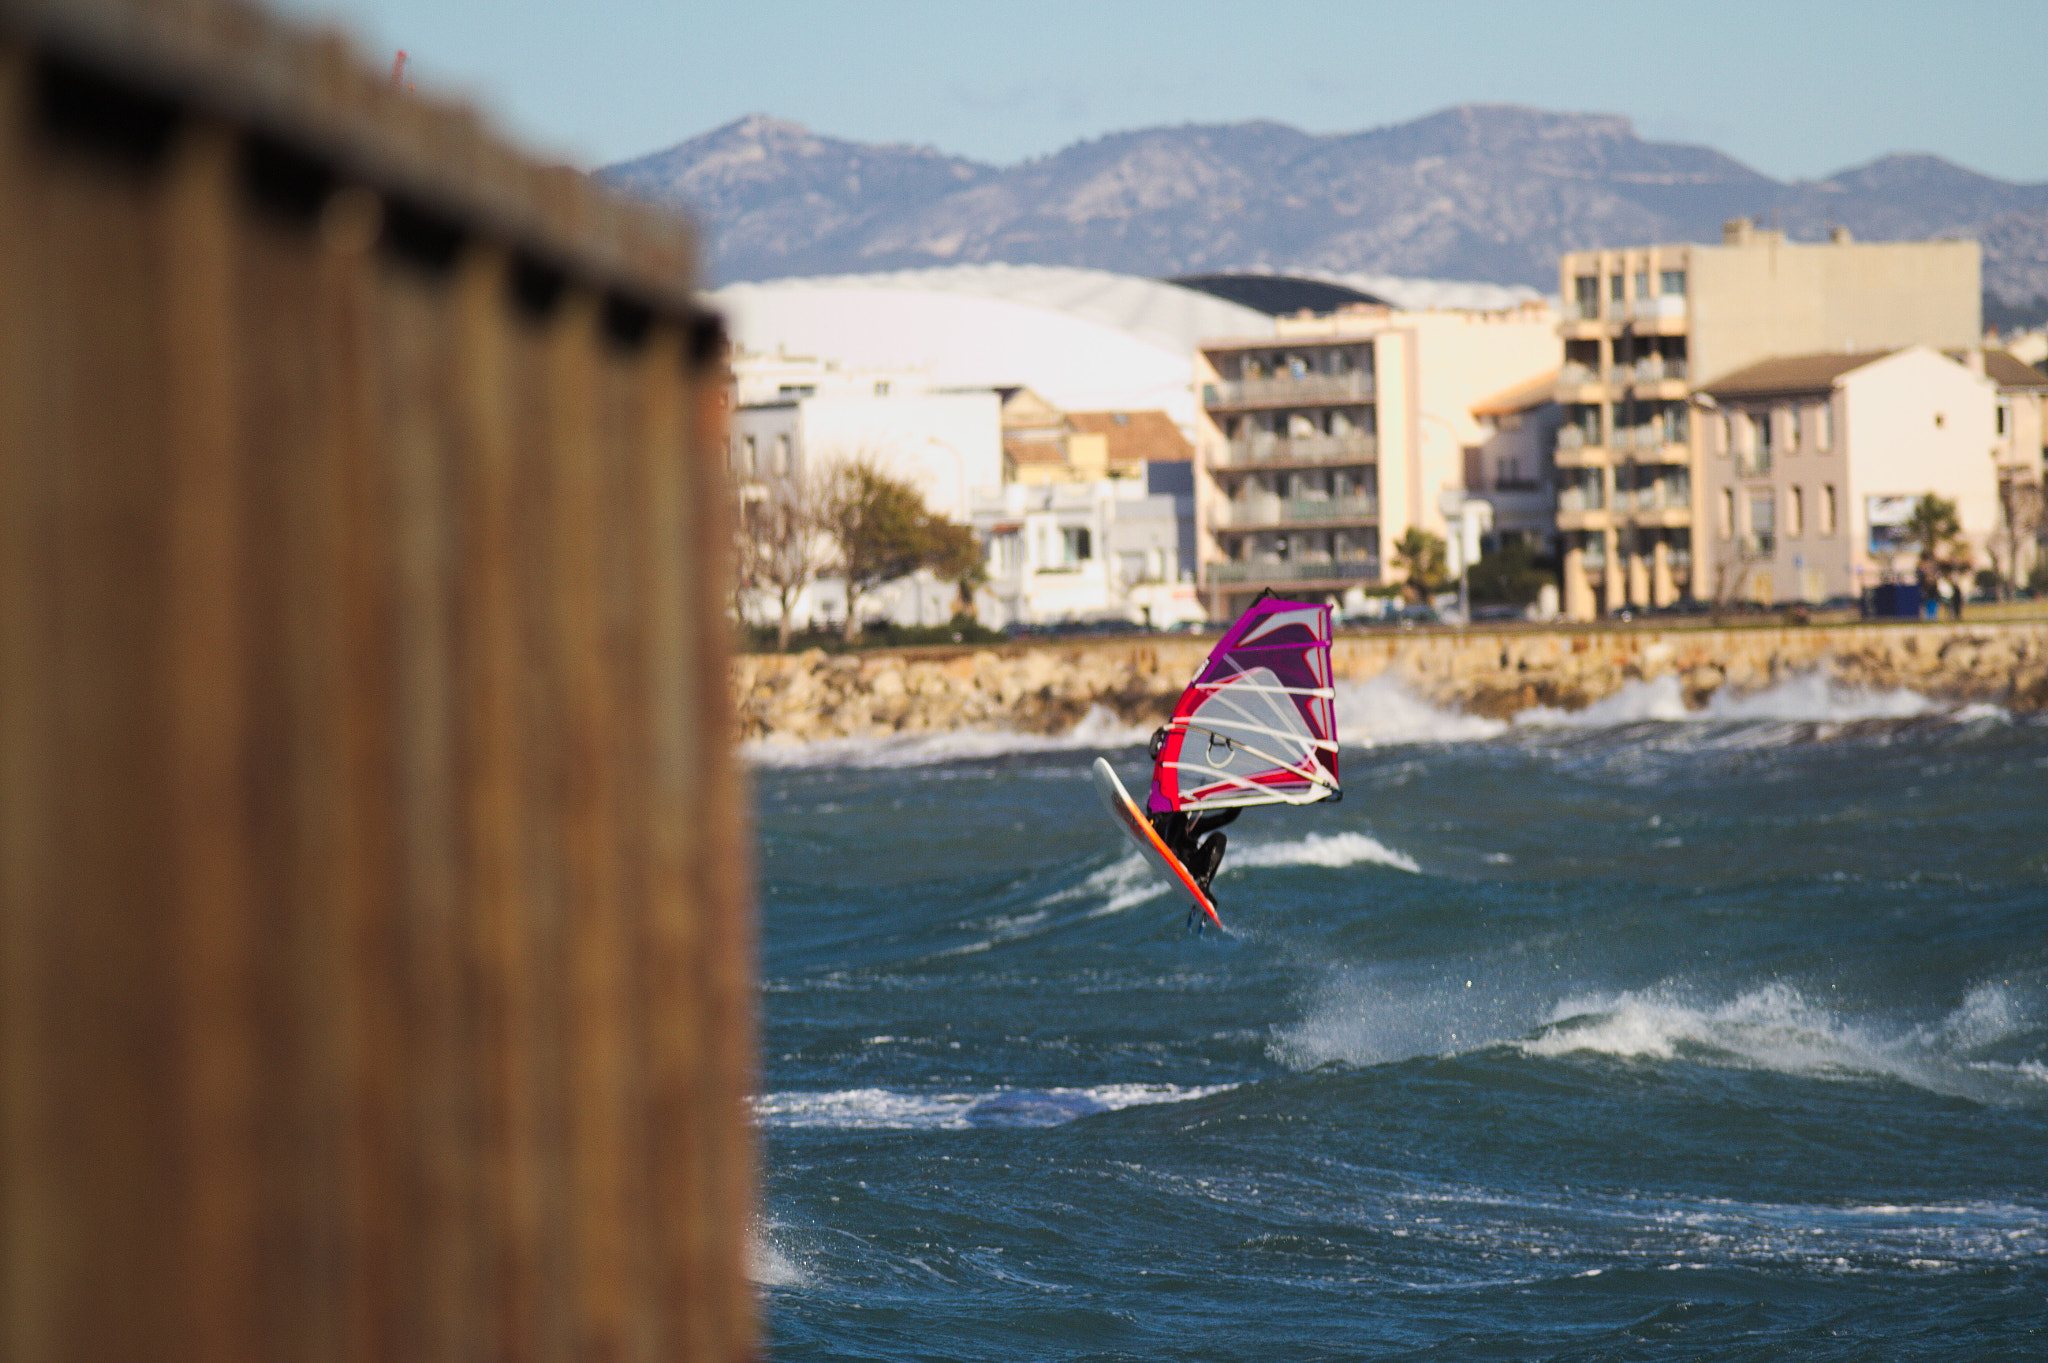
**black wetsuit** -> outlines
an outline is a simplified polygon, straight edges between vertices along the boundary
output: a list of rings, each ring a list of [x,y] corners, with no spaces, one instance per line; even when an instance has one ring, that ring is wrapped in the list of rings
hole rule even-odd
[[[1150,820],[1169,850],[1186,868],[1205,893],[1210,893],[1210,885],[1221,863],[1227,844],[1227,836],[1218,830],[1236,819],[1241,812],[1238,807],[1192,812],[1174,811],[1150,814]]]

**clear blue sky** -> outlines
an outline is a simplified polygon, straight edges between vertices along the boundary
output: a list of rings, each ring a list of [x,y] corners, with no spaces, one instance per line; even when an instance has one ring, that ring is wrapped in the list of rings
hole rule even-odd
[[[1364,130],[1471,100],[1628,115],[1647,137],[1710,144],[1777,178],[1819,177],[1890,151],[1928,151],[2007,180],[2048,181],[2048,5],[2039,0],[1951,0],[1946,5],[1663,0],[1640,3],[1327,3],[1323,0],[1187,0],[1176,5],[1044,0],[1033,3],[700,3],[695,0],[284,0],[284,9],[340,21],[376,61],[407,48],[418,83],[469,97],[534,148],[591,167],[662,148],[751,112],[766,112],[842,138],[917,143],[1004,165],[1106,132],[1164,124],[1269,118],[1318,132]]]

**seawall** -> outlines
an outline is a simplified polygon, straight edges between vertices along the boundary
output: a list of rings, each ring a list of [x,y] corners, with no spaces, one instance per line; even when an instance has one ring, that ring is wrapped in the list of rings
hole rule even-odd
[[[1546,629],[1390,632],[1341,636],[1332,653],[1338,679],[1363,682],[1390,673],[1433,704],[1503,719],[1532,705],[1579,709],[1635,681],[1675,675],[1694,707],[1724,687],[1743,694],[1816,671],[1846,685],[1884,690],[1906,688],[1937,698],[1994,702],[2020,712],[2048,708],[2048,622],[1983,624],[1858,624],[1798,627]],[[1097,705],[1134,724],[1161,722],[1215,640],[1211,638],[1145,636],[972,648],[905,650],[834,656],[818,652],[740,657],[733,665],[741,738],[797,741],[990,727],[1037,733],[1061,733]]]

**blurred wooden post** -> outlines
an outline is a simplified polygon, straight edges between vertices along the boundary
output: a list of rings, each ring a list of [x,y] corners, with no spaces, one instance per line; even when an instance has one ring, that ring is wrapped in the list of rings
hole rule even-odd
[[[146,1359],[743,1359],[753,1352],[752,1294],[743,1274],[751,1194],[752,949],[743,796],[731,741],[724,615],[723,428],[715,328],[692,306],[688,233],[488,140],[467,115],[405,95],[343,49],[221,0],[0,0],[0,1358],[17,1363]]]

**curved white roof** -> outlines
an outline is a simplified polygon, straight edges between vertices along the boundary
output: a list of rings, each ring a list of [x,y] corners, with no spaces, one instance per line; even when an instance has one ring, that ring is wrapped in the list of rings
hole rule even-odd
[[[727,317],[736,343],[748,351],[813,356],[850,369],[923,369],[938,386],[1029,386],[1060,408],[1072,410],[1163,408],[1184,427],[1195,420],[1191,360],[1199,340],[1273,333],[1273,321],[1265,314],[1186,288],[1150,279],[1072,267],[991,264],[732,284],[709,295]]]

